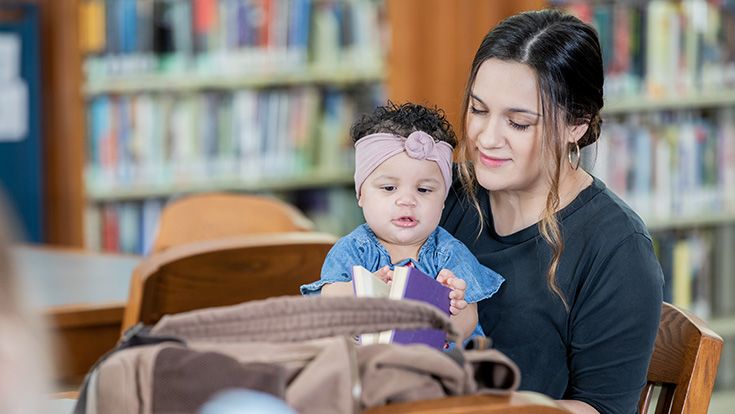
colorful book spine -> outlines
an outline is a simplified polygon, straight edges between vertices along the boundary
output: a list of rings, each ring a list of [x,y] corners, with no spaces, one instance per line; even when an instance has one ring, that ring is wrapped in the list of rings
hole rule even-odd
[[[585,164],[592,173],[604,181],[610,188],[624,199],[644,218],[660,220],[698,216],[704,214],[725,214],[735,211],[735,109],[723,108],[715,111],[684,111],[664,113],[633,114],[607,119],[598,142],[584,152]]]

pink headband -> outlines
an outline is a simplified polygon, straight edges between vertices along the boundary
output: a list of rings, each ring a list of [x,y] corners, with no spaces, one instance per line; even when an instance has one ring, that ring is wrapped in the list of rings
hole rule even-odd
[[[366,179],[379,165],[392,156],[405,151],[409,157],[419,160],[425,160],[435,161],[439,167],[445,182],[445,197],[448,193],[452,177],[451,166],[453,149],[451,145],[442,141],[435,142],[432,136],[422,131],[414,131],[406,138],[397,135],[386,133],[371,134],[359,139],[355,144],[355,172],[354,177],[356,194],[359,199],[361,186]]]

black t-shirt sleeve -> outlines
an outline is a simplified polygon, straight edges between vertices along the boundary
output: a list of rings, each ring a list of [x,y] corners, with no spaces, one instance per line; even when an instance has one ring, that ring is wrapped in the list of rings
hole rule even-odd
[[[602,413],[635,413],[643,386],[659,322],[662,300],[663,277],[649,238],[641,233],[633,233],[618,244],[605,261],[590,274],[570,312],[570,345],[568,349],[570,373],[570,381],[565,398],[587,402]]]

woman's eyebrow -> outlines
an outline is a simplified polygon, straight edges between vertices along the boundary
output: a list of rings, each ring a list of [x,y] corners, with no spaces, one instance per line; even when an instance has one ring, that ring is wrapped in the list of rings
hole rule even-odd
[[[484,104],[483,100],[478,97],[478,96],[471,92],[470,95],[471,99],[473,99],[483,104]]]
[[[516,113],[521,113],[530,115],[538,117],[541,117],[541,114],[531,110],[523,108],[509,108],[508,107],[507,112]],[[470,97],[475,100],[484,105],[486,105],[483,100],[473,93],[470,93]]]
[[[542,115],[534,111],[522,108],[510,108],[506,111],[513,113],[521,113],[530,115],[538,117],[542,117],[540,116]]]

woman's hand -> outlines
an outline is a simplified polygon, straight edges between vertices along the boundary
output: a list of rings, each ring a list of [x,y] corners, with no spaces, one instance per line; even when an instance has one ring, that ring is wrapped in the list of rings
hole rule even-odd
[[[451,290],[450,295],[450,311],[451,315],[458,315],[463,309],[467,308],[467,303],[465,300],[465,291],[467,286],[465,281],[457,277],[449,269],[442,269],[437,276],[436,280],[445,286],[449,287]]]

